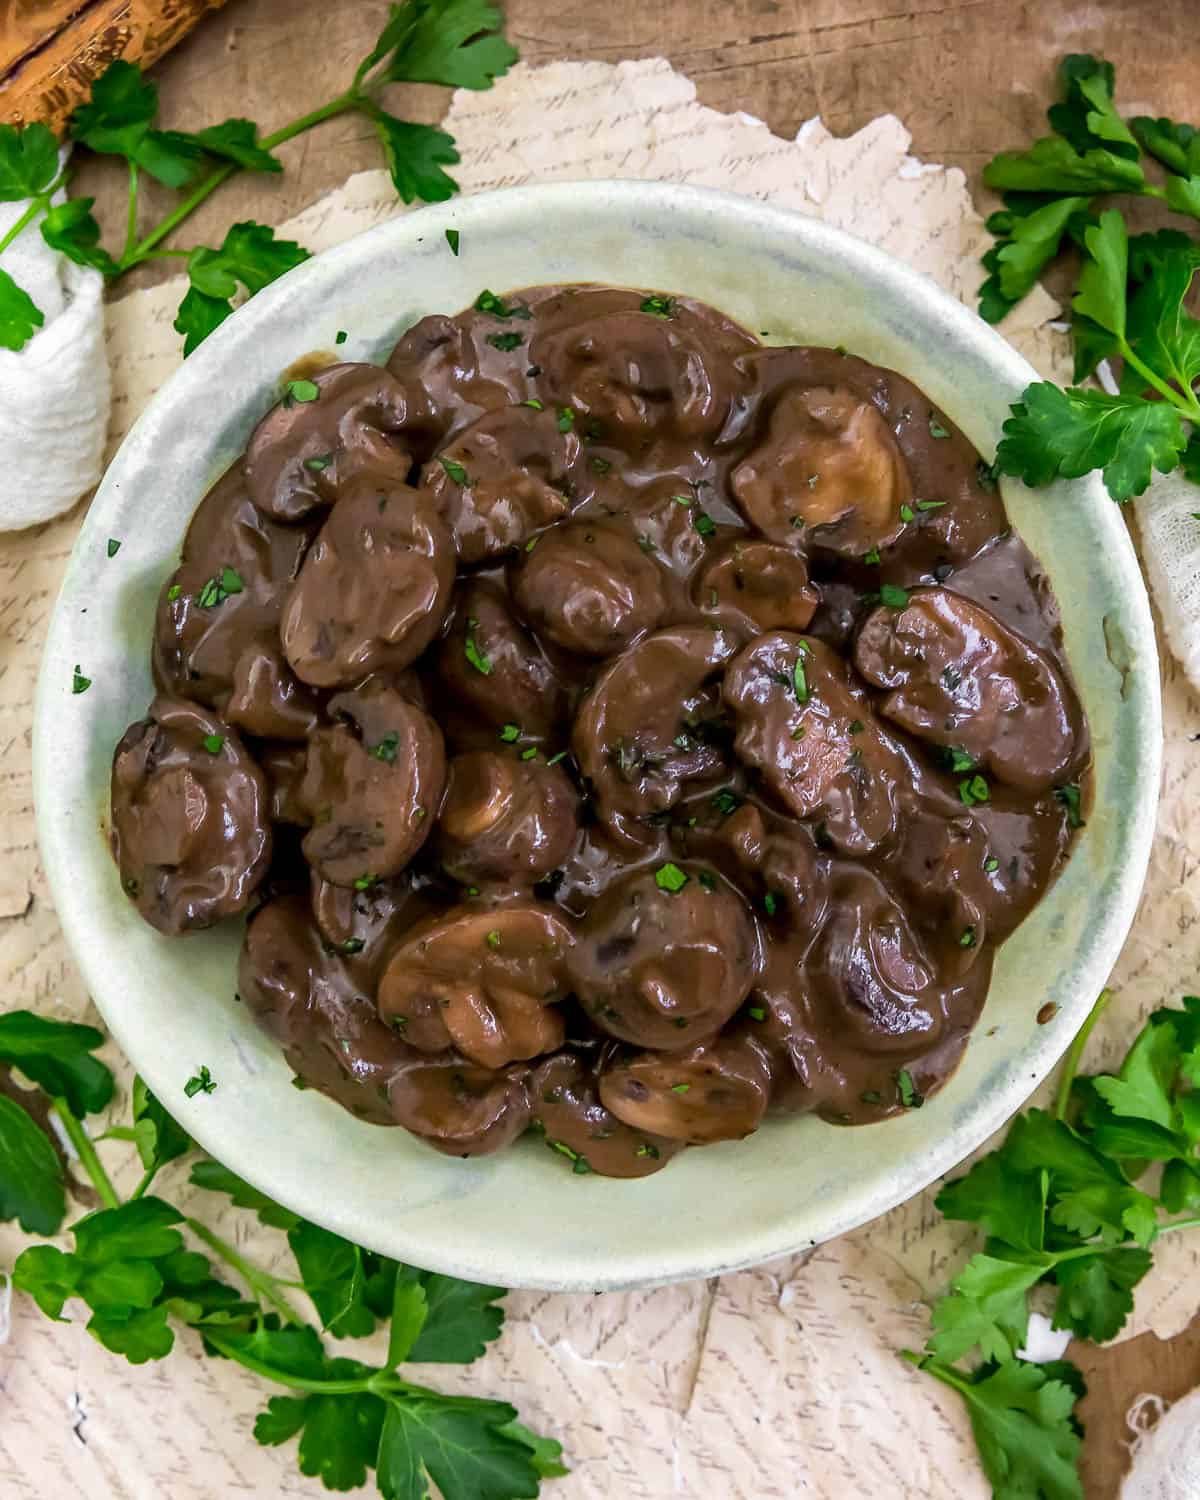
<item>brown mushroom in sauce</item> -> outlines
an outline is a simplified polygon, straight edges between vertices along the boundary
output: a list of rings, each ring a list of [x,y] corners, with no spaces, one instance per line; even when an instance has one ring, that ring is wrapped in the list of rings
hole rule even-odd
[[[506,882],[513,886],[531,885],[562,864],[576,839],[578,824],[578,797],[561,767],[515,751],[515,747],[507,751],[475,751],[455,757],[449,764],[445,797],[439,819],[436,852],[442,867],[460,882]]]
[[[614,1056],[601,1071],[599,1090],[601,1101],[615,1116],[633,1129],[694,1145],[741,1139],[757,1129],[766,1111],[770,1087],[770,1069],[764,1049],[742,1035],[722,1036],[684,1052],[646,1052]]]
[[[112,844],[123,887],[145,919],[164,933],[175,934],[200,929],[244,910],[266,874],[271,856],[270,808],[266,781],[234,730],[210,712],[191,702],[159,697],[153,702],[147,718],[129,726],[114,752],[111,784]]]
[[[531,1113],[524,1067],[495,1070],[472,1064],[452,1053],[431,1057],[414,1056],[398,1069],[390,1081],[389,1098],[394,1120],[423,1141],[446,1154],[464,1157],[491,1154],[505,1147],[528,1127]]]
[[[714,613],[741,629],[748,638],[775,629],[804,630],[811,621],[821,597],[810,582],[805,561],[797,554],[773,542],[734,540],[714,554],[698,574],[693,591],[697,606],[707,614]]]
[[[572,1161],[576,1172],[593,1171],[605,1176],[627,1178],[644,1177],[662,1169],[683,1147],[682,1141],[635,1130],[616,1117],[600,1100],[595,1067],[576,1053],[567,1050],[547,1058],[529,1076],[529,1090],[534,1123],[540,1127],[547,1145]]]

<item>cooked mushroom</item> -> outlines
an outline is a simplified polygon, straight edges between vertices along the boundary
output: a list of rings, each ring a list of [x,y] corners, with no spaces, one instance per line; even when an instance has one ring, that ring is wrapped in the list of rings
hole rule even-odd
[[[311,816],[299,799],[299,791],[304,778],[307,758],[307,744],[266,743],[257,747],[257,760],[267,780],[270,799],[270,815],[273,822],[293,825],[306,828],[311,826]]]
[[[530,1111],[525,1069],[519,1066],[497,1071],[474,1065],[451,1053],[432,1057],[414,1057],[398,1069],[391,1081],[389,1095],[394,1120],[428,1144],[449,1155],[464,1157],[490,1154],[510,1144],[529,1125]]]
[[[715,1033],[742,1004],[762,964],[761,939],[755,920],[735,887],[707,867],[666,862],[657,869],[643,869],[619,880],[593,905],[581,925],[569,961],[571,985],[596,1026],[608,1035],[648,1048],[674,1049],[689,1046]]]
[[[147,718],[130,726],[114,752],[111,786],[112,844],[123,886],[147,921],[164,933],[177,934],[208,927],[221,918],[244,910],[267,872],[271,854],[270,809],[266,781],[236,733],[212,713],[193,703],[161,697],[152,703]]]
[[[568,1050],[545,1059],[529,1076],[529,1091],[534,1122],[542,1128],[547,1146],[573,1161],[575,1172],[591,1171],[601,1175],[622,1178],[644,1177],[662,1169],[683,1147],[682,1141],[636,1131],[614,1116],[599,1099],[596,1069],[576,1053]]]
[[[454,576],[454,543],[426,495],[403,484],[383,483],[367,475],[348,484],[313,544],[283,607],[280,629],[284,655],[300,680],[322,688],[350,685],[374,671],[398,671],[412,663],[436,635],[445,615]]]
[[[578,711],[571,740],[581,772],[592,782],[598,816],[615,839],[636,847],[652,840],[646,821],[670,809],[679,798],[683,784],[719,775],[726,764],[716,735],[721,709],[717,680],[721,669],[734,653],[736,643],[729,635],[705,626],[685,626],[657,632],[633,646],[603,671]]]
[[[580,441],[572,431],[562,432],[552,411],[517,404],[487,413],[458,434],[426,465],[421,485],[433,498],[448,525],[462,564],[471,565],[505,554],[566,514],[571,474],[579,459]]]
[[[1082,735],[1082,713],[1076,697],[1048,657],[1011,632],[983,607],[947,589],[922,587],[909,593],[902,607],[880,606],[865,621],[855,645],[855,664],[866,680],[887,691],[879,711],[909,732],[939,745],[960,749],[999,780],[1020,788],[1043,789],[1067,778],[1079,754]]]
[[[394,1124],[388,1101],[388,1084],[399,1067],[414,1054],[395,1033],[382,1023],[343,959],[323,939],[302,896],[287,896],[268,902],[251,919],[244,938],[238,972],[239,994],[259,1023],[281,1044],[288,1063],[303,1084],[318,1089],[360,1118],[376,1124]]]
[[[436,651],[436,682],[456,699],[458,707],[489,728],[491,738],[507,724],[514,725],[523,744],[545,739],[564,726],[565,698],[563,688],[539,643],[515,620],[503,591],[489,580],[472,580],[457,592],[451,624]]]
[[[422,389],[370,364],[340,363],[319,371],[307,380],[290,382],[285,396],[260,423],[251,438],[244,460],[245,479],[253,500],[264,514],[280,521],[295,521],[339,498],[348,482],[367,472],[403,483],[411,467],[415,450],[426,447],[432,415]]]
[[[564,1022],[556,1003],[566,995],[565,962],[574,938],[565,918],[546,905],[522,901],[498,908],[463,905],[412,928],[395,948],[378,988],[379,1013],[419,1046],[427,1046],[433,1029],[427,1022],[440,1010],[448,1042],[481,1067],[498,1068],[512,1061],[555,1050],[564,1040]],[[420,1037],[410,1023],[421,1022]]]
[[[697,607],[742,630],[748,638],[775,629],[804,630],[812,620],[821,596],[811,584],[803,557],[773,542],[742,538],[726,543],[699,572],[692,590]]]
[[[351,886],[366,877],[388,877],[401,871],[425,841],[437,817],[444,785],[445,763],[441,732],[431,717],[377,678],[356,691],[336,695],[329,702],[329,714],[343,721],[315,731],[309,738],[306,771],[298,797],[314,824],[304,839],[304,855],[324,879],[336,885]]]
[[[478,751],[457,756],[449,763],[445,796],[438,824],[437,855],[441,866],[456,879],[468,884],[475,881],[504,881],[514,886],[531,885],[563,863],[575,840],[578,827],[578,796],[559,765],[551,766],[539,758],[524,758],[514,747],[506,751]]]
[[[646,1052],[614,1056],[601,1070],[599,1090],[602,1103],[630,1128],[694,1145],[741,1139],[757,1129],[766,1110],[770,1089],[770,1071],[765,1051],[750,1039],[739,1035],[724,1035],[684,1052]]]
[[[234,664],[232,690],[223,712],[227,721],[248,733],[259,738],[303,741],[317,727],[322,697],[311,688],[298,680],[284,658],[275,638],[254,638],[245,647]]]
[[[621,651],[637,636],[654,629],[666,609],[665,578],[659,566],[627,530],[607,521],[580,520],[556,527],[538,538],[533,550],[522,553],[509,581],[514,600],[525,621],[564,649],[589,657],[605,657]]]
[[[897,787],[914,779],[901,753],[879,725],[863,692],[851,682],[845,662],[822,642],[783,631],[760,636],[737,656],[726,673],[723,693],[737,720],[736,753],[745,764],[754,768],[781,805],[795,817],[819,819],[828,838],[847,853],[867,853],[894,834],[898,816]]]
[[[191,519],[184,541],[180,565],[163,586],[157,609],[152,662],[157,690],[222,708],[232,687],[236,666],[250,639],[272,638],[277,631],[283,602],[300,569],[314,530],[311,525],[286,527],[267,519],[250,500],[239,466],[234,466],[207,494]]]
[[[422,389],[430,402],[440,440],[470,424],[486,411],[499,409],[526,397],[528,382],[516,377],[516,370],[525,370],[525,361],[515,367],[511,356],[504,357],[487,339],[482,319],[466,314],[454,319],[436,314],[421,319],[397,342],[386,368],[404,384]],[[512,321],[499,325],[506,332],[513,332]]]
[[[790,387],[775,402],[765,440],[742,460],[731,476],[731,487],[750,521],[770,540],[793,547],[811,545],[845,556],[861,556],[896,539],[905,525],[900,507],[911,508],[912,490],[908,472],[893,435],[873,404],[842,387]]]
[[[417,921],[426,918],[432,911],[431,903],[406,873],[389,881],[365,876],[353,887],[339,886],[322,879],[315,870],[309,870],[312,914],[325,941],[343,958],[352,977],[372,994],[394,942]]]

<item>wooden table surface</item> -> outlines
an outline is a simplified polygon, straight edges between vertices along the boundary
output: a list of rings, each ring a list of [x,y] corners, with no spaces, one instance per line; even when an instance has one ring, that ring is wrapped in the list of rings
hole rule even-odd
[[[508,0],[508,32],[525,59],[666,57],[696,82],[702,102],[720,110],[747,110],[787,137],[816,113],[836,133],[850,133],[885,111],[898,115],[912,133],[915,154],[963,167],[978,195],[982,165],[998,150],[1025,145],[1042,130],[1056,61],[1065,52],[1094,51],[1116,62],[1122,112],[1196,117],[1196,0],[1026,0],[603,0]],[[381,25],[385,5],[346,0],[231,0],[156,68],[167,124],[194,128],[233,114],[249,114],[270,131],[340,90]],[[1072,1348],[1092,1387],[1083,1411],[1088,1427],[1084,1467],[1088,1500],[1114,1500],[1127,1462],[1124,1414],[1138,1393],[1154,1392],[1171,1401],[1200,1383],[1200,1319],[1191,1330],[1166,1344],[1151,1335],[1108,1349]],[[364,167],[380,165],[375,139],[353,118],[334,122],[281,148],[287,171],[277,182],[247,175],[221,190],[188,226],[191,242],[211,242],[239,217],[278,223]],[[111,169],[86,167],[75,192],[96,192],[104,220],[125,190]],[[413,88],[403,94],[405,114],[433,122],[446,106],[443,91]]]

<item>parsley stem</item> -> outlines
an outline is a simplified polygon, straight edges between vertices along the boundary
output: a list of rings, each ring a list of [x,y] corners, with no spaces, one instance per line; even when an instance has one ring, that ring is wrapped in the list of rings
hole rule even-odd
[[[147,1191],[158,1171],[158,1163],[154,1162],[144,1173],[137,1186],[132,1193],[129,1201],[133,1201],[142,1197]]]
[[[54,1098],[53,1106],[78,1157],[106,1207],[112,1209],[121,1206],[121,1199],[100,1160],[90,1136],[64,1099]]]
[[[186,1217],[185,1222],[190,1230],[242,1277],[259,1299],[270,1303],[287,1324],[301,1326],[304,1322],[281,1292],[277,1290],[277,1280],[269,1273],[261,1270],[243,1257],[238,1250],[201,1222],[191,1217]]]
[[[118,264],[118,271],[122,272],[146,259],[152,251],[223,183],[243,168],[236,162],[227,162],[213,172],[147,235],[139,242],[126,250]],[[360,100],[354,91],[348,91],[318,108],[294,120],[261,141],[262,148],[270,150],[324,121],[359,106]]]
[[[367,1376],[330,1380],[300,1376],[281,1369],[249,1354],[235,1342],[227,1342],[216,1328],[207,1326],[203,1328],[204,1337],[229,1358],[271,1381],[289,1388],[313,1394],[342,1395],[369,1393],[379,1395],[402,1395],[427,1397],[437,1395],[431,1389],[401,1381],[385,1370],[374,1370]]]
[[[1135,355],[1123,338],[1121,344],[1122,355],[1126,363],[1136,370],[1143,379],[1177,409],[1194,419],[1200,419],[1200,405],[1193,391],[1181,392],[1162,379]]]
[[[1114,996],[1114,990],[1105,988],[1100,994],[1068,1050],[1057,1090],[1054,1113],[1058,1121],[1064,1121],[1069,1103],[1073,1084],[1077,1075],[1082,1055],[1094,1027]]]
[[[129,191],[127,213],[127,229],[125,242],[121,257],[122,263],[128,258],[136,241],[138,190],[138,166],[131,158],[128,163],[129,175]]]
[[[46,205],[44,195],[40,195],[31,200],[27,208],[0,239],[0,253],[10,245],[33,219]]]
[[[1162,1235],[1176,1230],[1200,1228],[1200,1217],[1193,1217],[1168,1223],[1159,1227],[1155,1238],[1161,1237]]]

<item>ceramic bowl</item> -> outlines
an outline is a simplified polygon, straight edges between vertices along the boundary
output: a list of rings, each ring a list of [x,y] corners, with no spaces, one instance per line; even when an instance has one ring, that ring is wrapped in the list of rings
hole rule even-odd
[[[398,336],[424,314],[456,312],[487,286],[499,292],[527,283],[598,281],[685,292],[710,302],[774,342],[840,345],[912,378],[990,456],[1010,403],[1035,373],[995,332],[920,274],[817,220],[734,196],[652,182],[554,184],[481,195],[407,214],[304,264],[258,295],[205,342],[154,398],[110,466],[80,533],[51,626],[35,711],[35,792],[42,851],[64,932],[102,1014],[137,1070],[202,1147],[291,1209],[380,1253],[475,1280],[548,1289],[614,1289],[713,1275],[809,1247],[884,1213],[950,1169],[1015,1112],[1061,1055],[1108,975],[1133,919],[1151,842],[1161,754],[1159,681],[1150,609],[1122,517],[1095,477],[1034,493],[1006,483],[1008,514],[1052,578],[1095,746],[1095,807],[1062,878],[1000,953],[987,1006],[958,1073],[923,1109],[869,1128],[838,1128],[805,1117],[772,1121],[747,1141],[687,1152],[662,1173],[638,1182],[575,1175],[532,1139],[491,1158],[464,1161],[440,1156],[403,1132],[364,1125],[316,1093],[295,1090],[281,1055],[234,997],[240,924],[181,940],[163,938],[142,922],[123,895],[104,840],[112,747],[153,696],[148,655],[156,600],[194,507],[279,395],[281,371],[347,329],[342,357],[382,361]],[[182,1085],[204,1063],[218,1089],[187,1100]],[[443,230],[460,231],[460,255],[450,254]],[[72,694],[76,662],[93,686]]]

